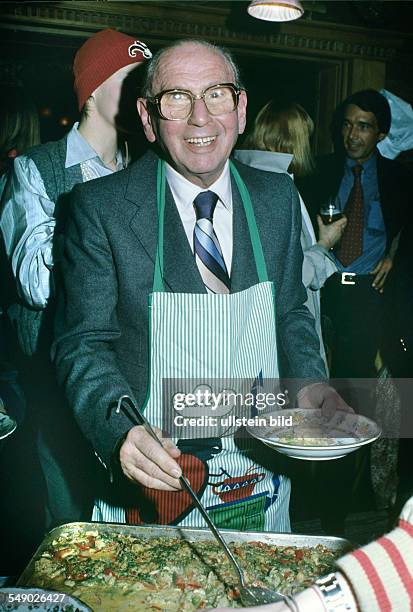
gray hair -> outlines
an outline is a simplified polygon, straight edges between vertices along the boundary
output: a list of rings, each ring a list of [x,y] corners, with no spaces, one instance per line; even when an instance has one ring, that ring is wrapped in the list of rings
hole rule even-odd
[[[205,48],[221,56],[224,60],[234,75],[234,84],[239,88],[245,89],[240,76],[240,71],[231,53],[226,49],[204,40],[194,39],[181,39],[161,49],[153,56],[151,60],[145,63],[146,70],[143,81],[142,90],[142,97],[147,98],[154,97],[153,84],[158,73],[160,64],[165,54],[175,49],[185,45],[190,44]]]

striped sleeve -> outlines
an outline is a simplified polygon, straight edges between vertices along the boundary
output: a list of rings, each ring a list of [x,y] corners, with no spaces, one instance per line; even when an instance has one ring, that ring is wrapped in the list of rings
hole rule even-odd
[[[337,565],[350,582],[356,597],[361,612],[407,612],[413,610],[413,496],[406,504],[402,512],[398,527],[385,536],[343,557],[337,561]]]

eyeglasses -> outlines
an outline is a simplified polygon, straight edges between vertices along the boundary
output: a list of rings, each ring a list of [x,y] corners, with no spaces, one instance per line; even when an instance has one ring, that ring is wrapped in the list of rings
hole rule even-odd
[[[187,119],[192,113],[195,100],[203,99],[207,109],[211,115],[221,115],[231,113],[237,108],[240,94],[242,90],[231,83],[224,83],[211,86],[207,88],[199,95],[194,95],[191,91],[178,89],[173,89],[160,92],[157,96],[146,99],[156,107],[160,117],[166,120],[174,121]]]

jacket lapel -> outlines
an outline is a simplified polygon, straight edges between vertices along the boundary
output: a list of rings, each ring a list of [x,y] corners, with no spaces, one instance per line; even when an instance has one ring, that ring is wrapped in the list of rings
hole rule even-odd
[[[189,244],[177,209],[168,185],[166,191],[164,259],[164,280],[166,289],[173,292],[205,293],[206,291]],[[156,181],[157,157],[149,152],[136,164],[130,168],[129,177],[125,193],[125,199],[134,204],[136,208],[130,223],[130,227],[152,261],[155,262],[158,234],[158,220],[156,194]],[[241,291],[258,282],[257,274],[247,222],[241,198],[235,180],[231,177],[233,208],[233,249],[231,279],[231,292]]]
[[[157,160],[156,156],[149,152],[137,163],[132,165],[130,169],[126,170],[129,174],[125,192],[125,200],[134,205],[134,208],[130,223],[131,230],[139,241],[147,253],[150,259],[154,262],[155,260],[158,232],[158,221],[156,197],[156,176]]]
[[[164,281],[170,291],[188,293],[205,293],[206,290],[197,267],[194,256],[191,249],[176,206],[169,188],[167,185],[166,194],[165,220],[164,263]]]
[[[389,182],[389,174],[386,170],[386,164],[387,160],[376,150],[377,175],[378,189],[379,187],[380,200],[382,209],[386,207],[387,202],[392,199],[391,196],[392,192],[394,192],[394,176],[393,179],[393,184],[391,180]]]
[[[156,175],[158,158],[150,151],[140,160],[138,164],[131,167],[129,178],[125,194],[125,199],[133,203],[136,208],[130,223],[131,230],[142,245],[151,261],[155,263],[156,252],[158,240],[158,218],[156,192]],[[163,271],[164,277],[165,289],[174,292],[185,292],[202,293],[206,291],[198,270],[177,209],[171,193],[167,184],[166,191],[165,216],[164,267]]]

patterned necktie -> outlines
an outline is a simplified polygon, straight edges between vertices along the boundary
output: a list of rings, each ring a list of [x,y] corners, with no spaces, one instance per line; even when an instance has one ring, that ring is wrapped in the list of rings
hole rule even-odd
[[[352,169],[354,176],[354,183],[344,210],[347,220],[347,224],[336,252],[337,257],[344,267],[348,266],[356,259],[361,256],[363,249],[364,211],[363,192],[361,182],[361,173],[363,169],[361,165],[357,164]]]
[[[230,293],[230,281],[220,245],[213,227],[213,214],[218,198],[216,193],[209,191],[199,193],[194,202],[194,206],[196,213],[196,224],[194,230],[194,252],[197,265],[203,281],[207,289],[214,293]]]

